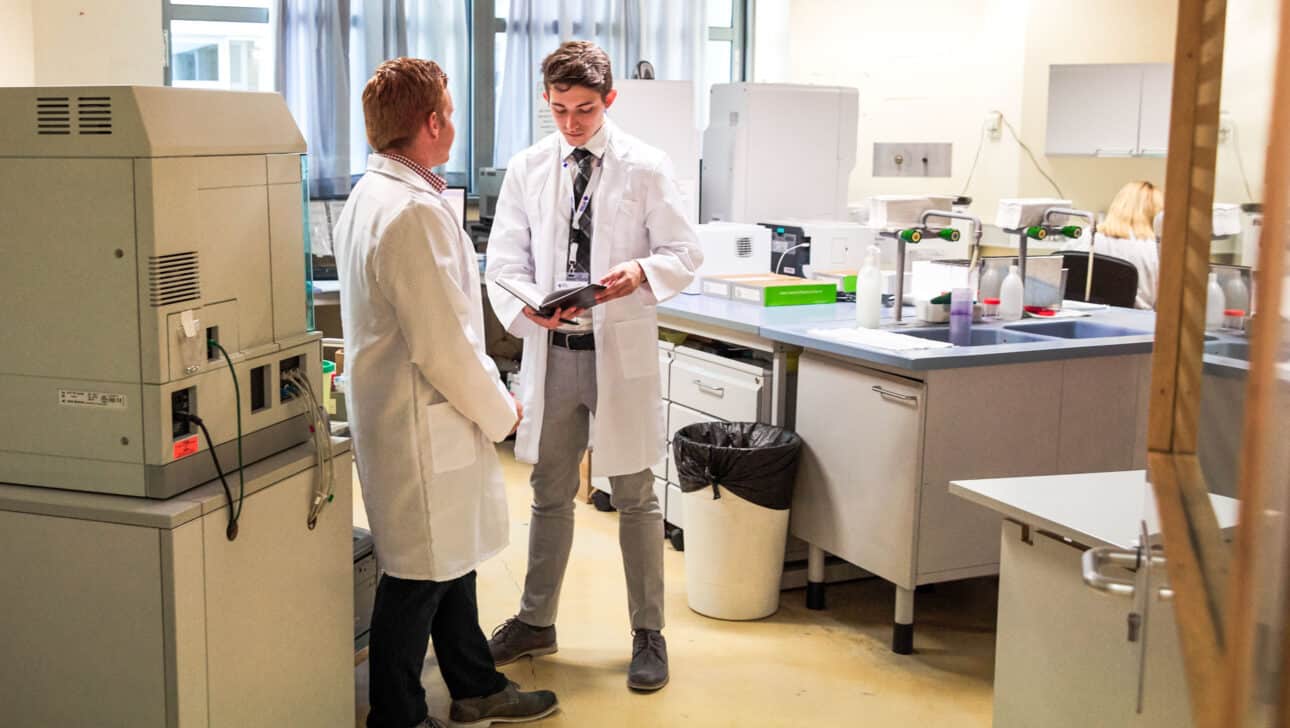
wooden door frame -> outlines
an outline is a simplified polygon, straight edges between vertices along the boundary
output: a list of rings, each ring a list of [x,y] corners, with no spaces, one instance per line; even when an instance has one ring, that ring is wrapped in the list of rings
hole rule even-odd
[[[1221,90],[1226,0],[1179,0],[1165,212],[1148,437],[1148,474],[1157,504],[1194,719],[1197,728],[1221,728],[1243,725],[1251,704],[1254,664],[1258,569],[1262,558],[1257,529],[1238,527],[1233,546],[1224,542],[1197,456],[1205,316]],[[1241,524],[1254,524],[1262,515],[1269,487],[1266,465],[1275,433],[1276,351],[1278,344],[1287,224],[1285,204],[1290,187],[1290,0],[1281,0],[1279,44],[1265,181],[1265,221],[1260,248],[1256,316],[1253,327],[1240,482]],[[1290,726],[1290,711],[1279,710],[1281,725]],[[1290,672],[1290,650],[1282,655]]]

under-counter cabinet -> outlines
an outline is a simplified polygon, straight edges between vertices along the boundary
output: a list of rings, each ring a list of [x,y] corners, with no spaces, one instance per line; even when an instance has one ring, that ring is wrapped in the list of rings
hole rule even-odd
[[[812,350],[802,354],[797,385],[797,429],[805,444],[791,513],[791,534],[812,545],[812,562],[819,564],[825,551],[893,583],[897,590],[892,646],[898,654],[913,650],[914,591],[916,586],[998,573],[1000,516],[949,495],[949,480],[1123,470],[1144,467],[1149,355],[1141,354],[915,371],[883,368]],[[812,583],[808,606],[823,608],[823,583]]]

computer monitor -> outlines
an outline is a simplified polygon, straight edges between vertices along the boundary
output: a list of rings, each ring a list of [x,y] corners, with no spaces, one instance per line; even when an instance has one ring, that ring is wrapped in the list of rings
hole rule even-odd
[[[466,187],[449,186],[443,191],[443,195],[450,204],[456,214],[457,219],[462,229],[465,229],[466,221]]]

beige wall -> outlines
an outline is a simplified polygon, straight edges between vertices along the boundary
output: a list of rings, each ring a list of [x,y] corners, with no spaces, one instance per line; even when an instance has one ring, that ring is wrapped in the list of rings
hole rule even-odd
[[[1138,178],[1164,184],[1166,163],[1163,159],[1048,158],[1045,154],[1049,65],[1072,63],[1173,62],[1177,0],[980,0],[970,3],[935,0],[757,0],[753,80],[848,85],[860,90],[860,121],[856,168],[851,178],[850,197],[854,203],[874,193],[960,192],[969,170],[987,112],[1001,110],[1075,205],[1102,211],[1122,184]],[[1260,196],[1276,22],[1276,0],[1229,0],[1223,103],[1225,117],[1236,129],[1245,169],[1256,197]],[[1049,196],[1055,193],[1005,129],[999,139],[987,139],[968,193],[975,198],[973,209],[989,221],[1001,196]],[[894,179],[871,176],[874,141],[952,142],[953,178]],[[1219,148],[1218,201],[1246,202],[1231,141]]]
[[[853,202],[879,193],[962,192],[988,111],[999,110],[1015,120],[1021,108],[1014,90],[1020,86],[1019,39],[1024,31],[1024,0],[990,0],[968,3],[951,0],[920,0],[913,2],[830,0],[792,0],[790,8],[790,81],[858,87],[860,110],[856,167],[851,177],[850,198]],[[951,142],[953,151],[950,178],[895,178],[873,177],[873,146],[875,142]],[[1014,144],[986,141],[968,193],[974,197],[974,210],[993,212],[999,197],[1011,195],[1016,186],[1017,150]]]
[[[15,86],[30,85],[34,82],[33,33],[33,0],[0,0],[0,86]]]
[[[41,85],[135,84],[159,85],[164,82],[160,0],[36,0],[30,4],[33,9],[35,83]]]
[[[1126,182],[1141,178],[1164,185],[1166,163],[1164,159],[1126,159],[1043,157],[1046,140],[1049,66],[1053,64],[1094,63],[1148,63],[1173,61],[1177,0],[1079,0],[1030,0],[1025,57],[1021,135],[1075,206],[1083,209],[1104,210],[1117,190]],[[1021,166],[1019,189],[1020,196],[1044,196],[1053,194],[1052,188],[1026,159]]]

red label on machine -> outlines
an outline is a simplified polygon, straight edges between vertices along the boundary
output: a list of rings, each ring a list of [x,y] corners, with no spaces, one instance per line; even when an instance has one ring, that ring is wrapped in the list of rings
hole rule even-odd
[[[186,457],[195,453],[199,450],[199,438],[194,434],[193,436],[175,442],[173,450],[173,458],[177,460]]]

